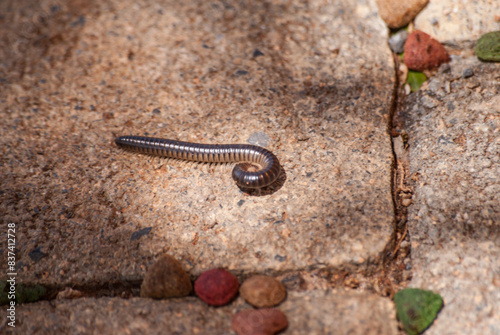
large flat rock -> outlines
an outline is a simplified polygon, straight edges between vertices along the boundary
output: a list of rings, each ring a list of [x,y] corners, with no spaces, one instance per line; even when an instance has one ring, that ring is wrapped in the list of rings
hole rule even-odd
[[[210,267],[225,267],[237,274],[247,272],[281,272],[294,269],[355,267],[377,261],[393,236],[394,216],[390,189],[392,154],[387,128],[394,74],[392,59],[386,44],[386,31],[372,1],[301,2],[297,1],[244,2],[108,1],[89,3],[73,1],[47,8],[30,1],[2,2],[3,61],[0,100],[2,115],[0,146],[2,168],[0,178],[2,223],[16,222],[18,281],[57,285],[90,285],[141,279],[156,255],[166,251],[178,258],[193,276]],[[235,186],[228,166],[185,163],[127,153],[114,146],[114,136],[129,134],[146,135],[206,143],[245,143],[256,133],[264,133],[270,139],[264,144],[280,158],[285,174],[282,186],[269,195],[249,196]]]
[[[439,1],[430,1],[426,7],[419,14],[415,19],[415,28],[422,30],[432,35],[441,42],[448,43],[455,46],[463,42],[470,46],[482,35],[491,31],[496,31],[500,30],[500,21],[498,17],[500,10],[500,3],[496,1],[483,0],[477,1],[467,1],[441,0]]]
[[[176,299],[160,301],[138,298],[127,300],[116,298],[85,298],[74,300],[56,300],[52,302],[40,302],[25,305],[19,308],[17,314],[18,322],[17,333],[34,334],[74,333],[91,334],[235,334],[231,329],[231,316],[240,311],[251,308],[240,298],[228,307],[210,308],[198,299],[194,298]],[[386,299],[366,293],[314,290],[307,292],[294,292],[289,295],[285,303],[278,307],[288,317],[289,327],[281,334],[303,334],[307,329],[307,334],[371,334],[398,335],[397,326],[392,303]]]
[[[500,328],[500,107],[499,64],[483,63],[474,58],[456,58],[453,62],[425,84],[417,94],[409,98],[407,111],[410,152],[410,177],[414,183],[413,205],[409,207],[408,227],[411,240],[411,251],[413,270],[411,286],[432,290],[442,295],[445,305],[434,325],[425,333],[432,334],[500,334]],[[473,76],[462,76],[472,71]]]

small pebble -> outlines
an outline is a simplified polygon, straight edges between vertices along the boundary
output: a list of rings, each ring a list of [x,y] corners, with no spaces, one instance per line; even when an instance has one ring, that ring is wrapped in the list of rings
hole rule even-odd
[[[58,292],[56,298],[56,299],[60,300],[67,299],[76,299],[81,297],[84,296],[84,292],[67,287],[63,290]]]
[[[239,287],[239,283],[236,277],[229,272],[223,269],[214,269],[203,272],[197,279],[194,286],[196,294],[206,303],[213,306],[220,306],[228,303],[237,295]]]
[[[468,68],[464,70],[462,76],[464,78],[468,78],[473,76],[474,74],[473,70],[470,68]]]
[[[43,252],[42,253],[41,247],[37,247],[37,248],[29,252],[28,255],[32,261],[36,262],[35,263],[39,261],[43,258],[49,255]]]
[[[235,74],[236,76],[240,76],[247,75],[248,73],[248,71],[244,70],[237,70]]]
[[[274,306],[282,302],[286,295],[286,289],[282,283],[274,278],[268,276],[256,275],[244,281],[240,289],[241,296],[250,304],[258,308]]]
[[[424,32],[417,30],[409,35],[405,44],[404,53],[404,62],[410,70],[421,71],[433,68],[450,61],[450,57],[448,53],[440,43]]]
[[[406,207],[410,206],[412,202],[412,199],[405,198],[401,200],[401,204]]]
[[[404,1],[398,0],[377,0],[377,5],[379,9],[379,13],[382,19],[386,22],[387,26],[394,29],[402,27],[406,25],[413,20],[416,16],[427,4],[430,0],[408,0]]]
[[[251,144],[263,147],[266,147],[268,144],[270,140],[270,138],[266,133],[262,132],[256,132],[251,134],[247,141]]]
[[[130,241],[134,241],[140,239],[141,237],[146,235],[150,233],[152,229],[152,227],[147,227],[145,228],[140,229],[136,231],[135,231],[131,234]]]
[[[147,297],[159,299],[188,296],[192,289],[192,285],[189,277],[181,265],[176,259],[169,255],[163,255],[151,266],[146,275],[141,286],[140,297]]]
[[[408,31],[406,30],[400,30],[400,31],[393,35],[389,38],[389,44],[392,51],[397,54],[401,54],[404,50],[404,46],[407,38],[408,36]]]
[[[500,62],[500,31],[493,31],[495,32],[490,32],[483,35],[478,41],[475,48],[475,53],[478,58],[484,61]]]
[[[259,57],[260,56],[264,56],[264,52],[263,54],[259,49],[254,49],[252,57],[253,56],[255,58]]]
[[[288,324],[285,314],[279,310],[274,308],[272,309],[263,309],[255,310],[253,309],[241,311],[233,316],[231,324],[232,329],[239,335],[272,335],[286,328]]]

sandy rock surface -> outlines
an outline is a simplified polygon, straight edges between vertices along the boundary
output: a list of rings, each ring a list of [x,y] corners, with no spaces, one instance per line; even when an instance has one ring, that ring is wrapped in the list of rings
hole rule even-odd
[[[282,271],[322,266],[335,267],[369,262],[380,258],[393,233],[393,208],[390,190],[391,152],[387,127],[393,71],[390,53],[384,46],[380,20],[369,15],[375,8],[366,4],[280,3],[224,4],[166,2],[162,4],[145,1],[131,5],[109,1],[92,8],[72,8],[80,12],[78,24],[63,23],[46,34],[75,35],[70,44],[65,39],[49,44],[43,54],[33,43],[26,46],[27,57],[35,57],[31,70],[20,78],[10,71],[2,91],[4,114],[2,143],[4,220],[19,223],[18,237],[20,280],[57,285],[140,279],[155,255],[165,251],[187,264],[186,270],[195,275],[209,268],[224,267],[238,273],[246,271]],[[273,194],[249,197],[235,186],[228,166],[187,163],[143,156],[122,151],[113,144],[115,136],[127,134],[145,135],[206,143],[245,143],[255,133],[264,132],[270,138],[268,146],[280,159],[284,172],[282,185]],[[71,14],[71,4],[54,12],[52,19]],[[46,256],[36,261],[27,255],[37,248]],[[361,57],[369,50],[376,57],[368,59]],[[137,239],[137,234],[149,228],[147,234]]]

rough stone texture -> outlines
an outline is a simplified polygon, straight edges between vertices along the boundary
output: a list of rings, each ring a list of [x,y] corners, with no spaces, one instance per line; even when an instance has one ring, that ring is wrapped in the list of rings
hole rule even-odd
[[[142,283],[141,288],[141,297],[149,297],[158,299],[162,299],[176,297],[188,296],[192,289],[190,278],[181,265],[176,259],[168,255],[162,255],[148,270]]]
[[[85,298],[73,300],[57,300],[50,302],[39,302],[18,307],[17,318],[18,322],[14,334],[34,334],[38,335],[49,334],[204,334],[230,334],[230,311],[219,309],[207,309],[205,304],[198,299],[193,297],[180,299],[158,300],[135,298],[127,300],[117,298]],[[2,307],[2,317],[4,312]]]
[[[483,34],[492,31],[500,30],[500,2],[493,0],[465,1],[449,0],[430,1],[430,2],[415,19],[415,28],[423,31],[435,37],[438,41],[453,44],[464,42],[470,42],[476,40]]]
[[[377,334],[392,335],[398,334],[397,325],[393,304],[390,300],[381,298],[377,296],[364,293],[334,292],[319,290],[299,293],[290,293],[286,301],[278,307],[287,315],[289,323],[286,334],[304,334],[304,329],[311,329],[310,334],[326,334],[373,335]]]
[[[116,298],[87,298],[72,300],[55,300],[51,302],[46,301],[18,306],[17,317],[19,322],[15,333],[32,334],[53,334],[57,333],[72,334],[78,333],[111,334],[235,334],[231,330],[231,317],[236,313],[251,307],[240,298],[229,306],[208,309],[203,302],[195,297],[181,299],[157,300],[134,298],[127,300]],[[305,329],[310,334],[375,334],[394,335],[398,334],[392,301],[369,294],[323,291],[310,291],[301,293],[292,292],[285,303],[278,308],[288,317],[289,326],[282,334],[304,334]],[[4,319],[5,311],[2,307],[0,315]]]
[[[420,11],[428,4],[429,0],[409,0],[405,1],[395,0],[377,0],[377,3],[379,10],[380,15],[382,18],[390,28],[399,28],[404,26],[411,22]]]
[[[392,152],[387,129],[394,79],[393,59],[386,45],[386,30],[373,1],[193,1],[151,0],[57,1],[13,0],[0,2],[0,130],[0,213],[2,228],[7,221],[16,223],[18,281],[68,287],[88,295],[89,288],[140,281],[156,256],[167,252],[183,263],[193,278],[208,268],[223,267],[236,274],[282,272],[295,269],[328,268],[354,269],[379,259],[392,237],[394,219],[391,185]],[[157,301],[150,299],[84,298],[72,300],[59,299],[18,306],[18,333],[150,333],[227,334],[235,311],[250,308],[242,300],[216,310],[194,298]],[[124,134],[150,135],[204,143],[263,142],[280,157],[285,173],[282,186],[270,195],[252,196],[242,193],[231,180],[230,167],[182,163],[123,152],[112,143],[116,136]],[[391,302],[371,295],[304,293],[289,298],[284,306],[293,321],[289,334],[322,333],[324,329],[344,333],[356,328],[366,335],[368,329],[385,330],[385,334],[396,334]],[[0,229],[2,246],[7,229]],[[5,273],[5,262],[0,262],[0,272]],[[65,290],[61,297],[75,295]]]
[[[500,88],[498,84],[500,65],[482,63],[474,57],[464,59],[458,58],[450,64],[451,69],[444,69],[426,83],[418,93],[409,98],[407,107],[411,178],[414,182],[413,205],[409,207],[409,219],[408,224],[412,250],[413,278],[410,286],[431,290],[442,295],[444,302],[444,307],[436,321],[426,334],[488,334],[500,334],[500,112]],[[462,73],[471,68],[473,76],[465,78]]]
[[[383,22],[375,15],[376,7],[372,1],[319,1],[217,2],[195,1],[66,1],[54,6],[36,1],[1,1],[0,108],[2,115],[0,146],[0,178],[2,223],[17,222],[18,280],[62,286],[87,285],[140,280],[156,254],[167,252],[183,263],[193,277],[208,268],[223,267],[238,275],[248,271],[261,273],[313,267],[350,268],[378,259],[393,235],[393,206],[390,189],[392,154],[387,130],[394,71]],[[269,147],[280,158],[286,174],[283,186],[271,195],[249,196],[241,192],[231,179],[230,167],[177,162],[123,152],[112,143],[115,136],[125,134],[149,135],[205,143],[246,142],[253,134],[262,132],[269,136]],[[41,257],[34,259],[28,256],[36,249]],[[5,263],[1,261],[0,270],[5,274]]]

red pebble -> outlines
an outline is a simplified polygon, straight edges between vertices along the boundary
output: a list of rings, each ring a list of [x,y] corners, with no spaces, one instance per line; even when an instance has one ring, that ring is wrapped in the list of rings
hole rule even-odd
[[[288,325],[287,319],[284,313],[277,309],[271,309],[245,310],[238,313],[232,317],[231,328],[239,335],[272,335],[286,328]]]
[[[404,49],[404,62],[409,69],[417,71],[421,71],[433,68],[450,61],[450,56],[443,46],[436,40],[422,31],[416,30],[409,35],[406,41]]]
[[[237,295],[239,287],[239,283],[236,277],[229,272],[223,269],[213,269],[204,272],[199,276],[195,283],[194,288],[197,295],[206,303],[213,306],[220,306],[228,303]]]

